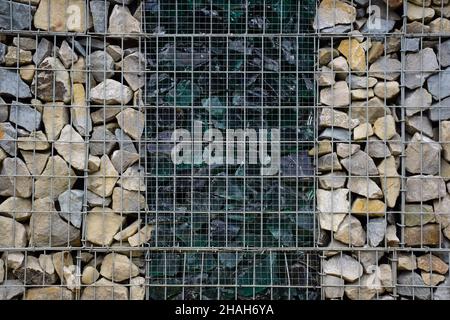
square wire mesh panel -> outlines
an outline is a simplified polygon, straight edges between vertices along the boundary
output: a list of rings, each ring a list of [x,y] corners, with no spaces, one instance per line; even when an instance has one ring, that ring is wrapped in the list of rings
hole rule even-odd
[[[314,140],[313,116],[313,89],[314,39],[309,37],[277,36],[265,36],[263,30],[253,34],[241,29],[242,36],[167,35],[159,34],[148,39],[146,44],[148,61],[146,102],[147,120],[147,154],[146,163],[148,204],[150,213],[148,217],[155,225],[155,236],[149,245],[159,247],[183,246],[212,247],[255,247],[312,246],[314,234],[313,197],[314,183],[311,159],[307,154]],[[280,153],[279,166],[271,175],[262,175],[261,155],[253,158],[265,130],[269,136],[275,130],[279,132],[279,145],[268,146],[275,158],[275,151]],[[205,154],[211,146],[207,136],[212,131],[216,133],[218,152],[213,163],[205,161]],[[244,8],[241,4],[234,9],[269,19],[256,6],[271,7],[262,3]],[[183,154],[176,151],[180,144],[172,135],[181,131],[190,136]],[[204,11],[204,7],[187,3],[192,9],[179,15],[192,16]],[[152,10],[146,12],[148,22],[154,19]],[[162,15],[170,14],[162,6],[158,12]],[[174,151],[181,161],[174,159]]]

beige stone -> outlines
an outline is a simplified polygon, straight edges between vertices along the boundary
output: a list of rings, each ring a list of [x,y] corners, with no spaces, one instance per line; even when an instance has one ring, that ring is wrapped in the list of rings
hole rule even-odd
[[[348,40],[342,40],[338,48],[338,49],[347,59],[349,63],[351,70],[359,72],[367,71],[366,60],[366,53],[362,46],[357,40],[353,38],[354,39]]]
[[[35,72],[35,65],[31,64],[20,67],[19,74],[20,72],[20,76],[25,82],[29,83],[33,80]]]
[[[118,284],[112,282],[104,278],[97,281],[90,286],[86,287],[82,293],[81,300],[129,300],[128,290],[125,286]]]
[[[116,214],[109,208],[105,208],[95,207],[87,214],[86,219],[86,239],[94,244],[106,246],[110,245],[112,243],[114,235],[116,235],[125,221],[126,217]]]
[[[66,288],[56,286],[54,287],[31,288],[26,291],[24,300],[73,300],[74,296],[72,292]]]
[[[137,266],[125,255],[115,253],[111,253],[106,255],[101,265],[100,274],[104,277],[113,281],[118,282],[137,276],[139,274],[139,270]]]
[[[34,188],[35,192],[34,196],[38,199],[41,198],[51,197],[56,200],[60,194],[67,190],[67,189],[72,188],[76,181],[76,177],[75,173],[72,169],[59,155],[56,155],[48,158],[47,164],[44,170],[40,176],[36,177],[35,182]]]
[[[55,0],[40,0],[39,5],[34,15],[34,24],[35,28],[50,31],[56,31],[60,32],[67,31],[79,32],[84,33],[89,25],[89,21],[86,21],[85,17],[86,7],[86,2],[83,0],[69,0],[65,1]]]
[[[81,171],[85,169],[86,163],[86,145],[84,139],[75,131],[71,125],[66,125],[61,131],[59,138],[54,144],[54,146],[58,153],[74,168]]]
[[[379,200],[370,200],[366,198],[357,198],[353,203],[351,211],[352,214],[357,215],[372,217],[381,217],[385,215],[386,211],[386,207],[385,203]]]
[[[375,121],[373,129],[376,136],[382,140],[388,140],[392,138],[396,133],[396,126],[394,118],[390,115],[385,115],[387,116],[379,118]]]
[[[57,102],[53,103],[48,103],[43,106],[43,114],[42,118],[44,125],[45,131],[47,135],[48,140],[53,141],[57,139],[63,127],[69,123],[69,113],[67,108],[63,102]]]
[[[100,273],[92,266],[86,266],[83,271],[81,279],[82,284],[89,285],[90,285],[97,281],[100,275]]]
[[[370,123],[363,123],[358,126],[354,128],[353,132],[354,140],[359,140],[366,139],[374,134],[373,129]]]
[[[352,216],[348,215],[341,223],[338,228],[334,236],[335,239],[349,245],[355,246],[359,247],[364,245],[366,241],[366,233],[362,227],[360,221],[356,218]]]
[[[130,246],[135,247],[139,246],[147,242],[151,239],[153,231],[154,231],[155,227],[152,225],[147,225],[143,227],[137,232],[137,233],[127,239],[130,244]]]
[[[103,155],[101,158],[100,169],[97,171],[89,175],[88,180],[88,190],[93,192],[100,196],[107,197],[111,195],[113,191],[115,185],[119,177],[118,173],[107,155]]]
[[[30,199],[26,199],[18,197],[9,197],[3,201],[0,205],[0,214],[14,219],[17,221],[24,221],[28,220],[31,215],[31,210],[32,204]]]
[[[443,275],[447,273],[449,268],[447,264],[437,256],[430,254],[427,254],[417,257],[417,264],[418,268],[426,272],[438,273]]]

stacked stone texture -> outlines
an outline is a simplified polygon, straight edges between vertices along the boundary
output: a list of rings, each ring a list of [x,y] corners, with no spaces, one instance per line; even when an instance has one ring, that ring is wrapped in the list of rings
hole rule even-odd
[[[448,1],[421,0],[399,1],[357,1],[323,0],[320,4],[314,26],[320,33],[334,33],[320,40],[316,81],[319,89],[319,140],[315,149],[309,153],[317,158],[316,167],[320,175],[317,193],[317,213],[321,234],[318,245],[335,249],[325,252],[322,268],[324,275],[322,280],[326,299],[450,299],[448,284],[448,254],[433,249],[448,248],[449,231],[450,185],[446,185],[450,178],[449,152],[450,128],[449,118],[450,74],[447,69],[450,65],[450,41],[443,36],[450,31],[450,6]],[[406,17],[405,22],[401,19],[404,9]],[[432,248],[430,252],[415,249]]]
[[[140,142],[143,136],[145,119],[141,91],[144,84],[145,57],[139,50],[139,35],[141,31],[141,7],[139,1],[36,0],[12,2],[1,0],[0,6],[0,53],[0,213],[0,299],[143,299],[145,295],[145,259],[139,251],[127,250],[142,246],[151,239],[153,226],[144,224],[143,213],[146,209],[144,171],[140,164]],[[92,33],[92,39],[82,35]],[[97,247],[109,249],[98,252]]]

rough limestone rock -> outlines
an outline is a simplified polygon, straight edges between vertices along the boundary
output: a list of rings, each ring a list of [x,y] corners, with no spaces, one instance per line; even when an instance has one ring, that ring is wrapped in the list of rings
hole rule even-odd
[[[145,298],[145,289],[146,279],[143,277],[137,277],[130,279],[130,300],[144,300]]]
[[[135,234],[131,236],[128,238],[128,242],[129,242],[131,247],[135,247],[140,246],[148,242],[152,237],[155,230],[155,227],[152,225],[147,225],[142,228]]]
[[[341,277],[347,281],[353,282],[362,276],[363,272],[363,268],[359,262],[350,256],[345,254],[341,254],[343,255],[338,255],[331,258],[323,262],[323,272],[328,275],[331,275]]]
[[[56,102],[54,103],[49,103],[43,106],[43,117],[42,117],[46,134],[49,141],[57,140],[61,131],[69,122],[69,113],[68,109],[63,102]]]
[[[30,255],[26,258],[26,263],[15,270],[13,272],[15,276],[26,284],[31,285],[31,284],[38,285],[48,285],[53,284],[56,279],[54,278],[47,278],[44,271],[41,266],[38,258]]]
[[[117,212],[121,212],[124,214],[137,213],[146,208],[146,200],[144,196],[139,192],[131,191],[118,187],[113,189],[112,200],[112,209]]]
[[[116,145],[117,141],[116,140],[116,136],[104,126],[98,126],[93,128],[94,129],[91,137],[89,141],[89,150],[91,155],[100,156],[106,154],[110,154]]]
[[[428,300],[431,295],[430,289],[426,288],[423,280],[418,273],[410,272],[404,272],[399,275],[397,279],[398,281],[397,292],[401,295],[406,297],[411,298],[422,300]]]
[[[97,281],[100,276],[100,273],[94,267],[90,266],[86,266],[84,270],[83,271],[81,279],[81,283],[86,285],[90,285]]]
[[[435,222],[435,214],[433,208],[434,207],[430,205],[424,204],[417,203],[419,204],[409,204],[405,205],[404,222],[406,226],[417,226],[424,225],[431,222]],[[441,199],[441,201],[435,199],[436,216],[436,220],[439,220],[440,204],[444,203],[443,199],[446,199],[450,196],[446,195],[446,197]],[[446,227],[448,225],[443,224],[443,227]],[[444,209],[445,213],[448,210]],[[444,202],[448,205],[447,201]]]
[[[327,191],[318,189],[316,194],[317,200],[317,206],[319,213],[319,222],[322,229],[327,230],[331,230],[336,231],[340,224],[343,220],[348,212],[349,208],[348,193],[349,189],[340,189],[331,191]]]
[[[399,78],[402,68],[402,64],[398,59],[392,58],[388,56],[383,56],[374,62],[369,68],[369,76],[388,81],[393,81]]]
[[[1,179],[0,180],[0,196],[18,196],[23,198],[27,198],[31,196],[32,186],[32,179],[28,169],[25,163],[19,158],[5,158],[2,163],[2,168],[0,172]]]
[[[421,256],[417,257],[417,267],[421,270],[428,272],[438,273],[443,275],[447,273],[449,269],[448,265],[438,257],[434,255],[430,254],[426,254]]]
[[[325,88],[320,91],[320,102],[325,105],[335,107],[345,107],[349,105],[351,101],[350,100],[350,91],[347,82],[343,81],[340,81],[335,83],[331,88]]]
[[[9,197],[0,204],[0,214],[14,219],[17,221],[26,221],[31,216],[31,212],[32,204],[30,199],[26,199],[18,197]]]
[[[144,86],[145,82],[145,78],[144,78],[146,63],[145,57],[141,52],[136,52],[126,56],[123,60],[123,75],[128,84],[133,91],[135,91]]]
[[[126,218],[127,217],[116,214],[109,208],[104,208],[96,207],[89,212],[86,217],[86,239],[94,244],[104,246],[108,246],[112,243],[114,235],[118,233]]]
[[[433,175],[439,173],[440,163],[440,155],[442,148],[440,144],[420,133],[416,133],[411,140],[407,147],[405,152],[406,156],[405,161],[405,167],[407,171],[413,174],[428,174]]]
[[[122,130],[132,138],[138,141],[141,137],[144,129],[145,123],[145,117],[143,113],[139,111],[132,108],[127,108],[120,112],[116,117],[120,127],[122,128]]]
[[[82,33],[86,31],[89,23],[85,18],[86,6],[86,1],[82,0],[69,0],[65,1],[53,0],[40,0],[39,5],[34,16],[34,28],[50,31],[55,31],[60,32],[65,31]]]
[[[440,244],[441,239],[441,235],[440,228],[438,224],[427,224],[427,225],[416,227],[404,227],[404,239],[406,245],[411,246],[435,246]]]
[[[355,38],[350,40],[342,40],[338,48],[339,52],[341,52],[347,59],[349,63],[351,70],[358,72],[362,72],[366,71],[366,53],[362,45]]]
[[[27,290],[25,294],[25,300],[73,300],[74,296],[73,292],[66,288],[55,286],[50,287],[32,288]]]
[[[375,121],[373,128],[374,133],[378,136],[379,139],[384,140],[388,140],[392,138],[396,133],[396,128],[395,121],[392,115],[387,115],[387,116],[379,118]]]
[[[55,247],[62,246],[67,246],[74,242],[80,238],[80,231],[72,226],[68,223],[60,218],[55,209],[53,199],[46,197],[48,198],[38,199],[34,202],[34,208],[32,216],[30,220],[30,231],[31,235],[30,244],[34,246],[51,246]]]
[[[340,277],[326,275],[322,277],[322,286],[324,289],[325,297],[329,299],[340,299],[343,297],[344,293],[344,289],[345,281]]]
[[[427,81],[427,84],[429,92],[434,98],[434,99],[439,101],[449,96],[450,96],[450,68],[441,71],[437,74],[430,76]]]
[[[373,247],[377,247],[384,239],[387,225],[385,219],[383,218],[379,218],[375,219],[370,219],[367,224],[366,229],[367,227],[367,232],[368,242],[369,246]]]
[[[45,102],[51,102],[55,101],[69,103],[71,100],[71,83],[69,73],[66,71],[64,66],[59,59],[52,57],[47,57],[42,62],[36,72],[36,75],[31,86],[32,92],[40,99]]]
[[[119,177],[118,173],[107,155],[103,155],[101,158],[100,169],[96,172],[89,175],[88,180],[88,189],[98,195],[104,197],[110,196]]]
[[[133,96],[132,90],[128,87],[115,80],[107,79],[91,89],[90,96],[92,102],[103,105],[103,104],[110,105],[125,105],[130,102]]]
[[[76,177],[75,173],[72,169],[59,155],[56,155],[48,158],[47,164],[44,170],[40,176],[35,178],[34,195],[36,199],[42,198],[51,197],[56,200],[60,194],[67,190],[72,188],[76,181]]]
[[[132,16],[129,10],[126,6],[115,5],[110,16],[109,21],[109,25],[108,32],[111,34],[122,34],[141,33],[141,27],[140,23],[137,19]]]
[[[314,22],[314,29],[320,30],[342,24],[352,24],[356,19],[356,9],[352,6],[342,1],[338,0],[325,0],[320,3]]]
[[[13,247],[22,248],[27,246],[27,234],[25,228],[21,223],[17,222],[13,219],[6,217],[0,216],[0,248]]]
[[[338,189],[345,187],[346,182],[347,180],[346,175],[345,173],[341,171],[336,171],[338,172],[331,172],[321,176],[319,179],[320,188],[325,190]],[[127,171],[131,169],[129,167],[129,169]],[[124,176],[126,172],[125,171]],[[138,191],[140,190],[135,190]]]
[[[408,177],[406,184],[406,202],[423,202],[444,197],[446,194],[446,188],[444,180],[440,177],[434,176],[417,175],[417,176]]]
[[[112,282],[102,277],[101,279],[97,281],[90,286],[86,287],[82,293],[81,300],[129,300],[128,290],[125,286],[118,284]]]
[[[84,170],[86,163],[86,151],[85,142],[78,132],[74,130],[72,126],[66,125],[61,131],[59,138],[54,144],[54,146],[58,153],[74,168],[78,170]]]
[[[345,112],[336,111],[330,108],[323,108],[319,118],[319,125],[326,127],[338,127],[346,129],[353,128],[359,124],[359,120],[355,119],[350,119]]]
[[[89,109],[86,105],[85,90],[83,84],[75,83],[73,86],[73,103],[70,108],[70,113],[73,126],[78,132],[81,136],[88,135],[92,130],[92,121],[89,115]]]
[[[80,228],[82,223],[82,214],[83,200],[84,190],[67,190],[58,196],[58,200],[60,207],[60,211],[59,213],[62,218],[68,221],[77,228]]]
[[[381,178],[380,180],[387,206],[391,208],[395,207],[398,198],[400,194],[401,179],[397,171],[395,157],[391,156],[382,160],[378,166],[378,170]]]
[[[145,174],[145,169],[136,164],[130,167],[123,173],[121,177],[117,183],[125,189],[131,191],[146,191]],[[340,186],[335,188],[343,187],[345,183],[345,177],[343,182]],[[323,188],[326,189],[328,188]]]
[[[352,192],[370,199],[379,199],[383,198],[383,193],[379,186],[375,182],[369,178],[363,177],[350,177],[347,184],[348,189]]]
[[[89,59],[91,67],[93,77],[97,82],[101,82],[112,77],[114,74],[114,60],[107,52],[102,50],[98,50],[89,55]]]
[[[139,271],[138,267],[126,256],[121,254],[112,253],[105,256],[101,265],[100,274],[104,277],[115,282],[120,282],[124,280],[129,279],[138,275]]]
[[[432,48],[425,48],[417,53],[411,53],[406,55],[405,68],[405,86],[410,89],[414,89],[422,87],[426,80],[435,70],[439,69],[439,64],[438,64],[436,55]]]
[[[356,218],[352,216],[348,215],[341,223],[338,228],[334,236],[335,239],[349,245],[359,247],[364,245],[366,241],[366,233],[362,227],[361,222]]]
[[[368,175],[373,176],[378,174],[378,170],[372,158],[371,158],[364,152],[360,150],[351,156],[345,159],[341,160],[342,166],[352,175],[359,176],[363,176]]]
[[[384,216],[386,211],[386,205],[383,201],[377,200],[370,200],[366,198],[358,198],[352,203],[351,213],[355,215],[363,216],[374,217]]]

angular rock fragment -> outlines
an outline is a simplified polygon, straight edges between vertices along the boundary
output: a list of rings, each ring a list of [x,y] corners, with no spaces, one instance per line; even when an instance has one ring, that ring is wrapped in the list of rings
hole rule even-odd
[[[61,102],[69,103],[71,100],[71,85],[69,73],[66,71],[64,66],[59,59],[52,57],[47,57],[40,63],[31,87],[33,93],[41,100],[47,102]]]
[[[112,243],[114,235],[118,232],[125,221],[126,217],[114,213],[111,209],[105,208],[95,207],[87,214],[86,219],[86,240],[94,244],[104,246],[108,246]]]

